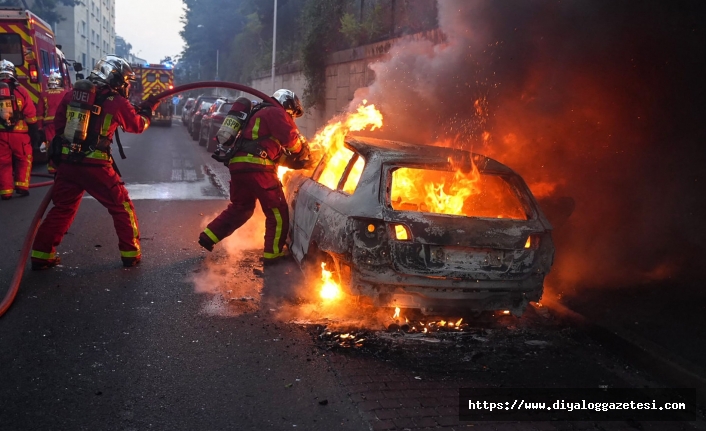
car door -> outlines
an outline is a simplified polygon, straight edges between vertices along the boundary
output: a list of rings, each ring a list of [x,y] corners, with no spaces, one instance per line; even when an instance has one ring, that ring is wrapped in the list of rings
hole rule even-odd
[[[294,214],[293,221],[292,236],[293,252],[300,261],[308,252],[310,245],[315,242],[325,249],[341,249],[344,244],[336,244],[333,238],[339,238],[337,228],[343,229],[348,216],[340,209],[353,192],[347,180],[353,166],[358,159],[358,155],[347,148],[341,147],[329,150],[317,167],[310,179],[304,180],[298,188],[293,210]],[[296,183],[290,185],[296,188]]]

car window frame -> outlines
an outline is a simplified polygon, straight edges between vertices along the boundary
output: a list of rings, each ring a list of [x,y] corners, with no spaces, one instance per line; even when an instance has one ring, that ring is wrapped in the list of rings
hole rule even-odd
[[[317,166],[314,170],[310,178],[319,185],[329,190],[341,193],[346,196],[353,196],[360,182],[360,178],[353,193],[344,192],[343,187],[355,164],[360,157],[365,161],[365,165],[361,174],[361,180],[367,165],[367,159],[353,147],[344,142],[344,147],[353,153],[352,157],[349,159],[338,181],[336,188],[332,189],[318,181],[322,173],[325,168],[325,164],[330,160],[333,149],[332,146],[328,149]]]
[[[385,186],[380,189],[384,192],[380,194],[380,204],[387,210],[397,213],[414,212],[427,215],[455,217],[461,217],[486,220],[497,220],[496,218],[475,216],[469,216],[429,212],[400,210],[392,208],[391,195],[392,175],[393,171],[399,168],[412,168],[432,170],[441,170],[453,172],[453,167],[436,164],[412,163],[405,163],[396,162],[383,164],[383,176],[382,181]],[[480,175],[489,175],[501,177],[515,195],[527,215],[526,219],[505,218],[501,220],[509,220],[519,222],[525,222],[537,219],[538,215],[531,200],[531,193],[520,176],[516,174],[494,171],[496,170],[481,170]]]

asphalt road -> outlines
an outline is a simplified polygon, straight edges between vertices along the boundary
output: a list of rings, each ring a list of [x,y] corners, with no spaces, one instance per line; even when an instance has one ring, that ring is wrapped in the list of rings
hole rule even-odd
[[[0,320],[0,430],[388,430],[575,430],[664,430],[703,429],[702,423],[680,422],[458,422],[458,389],[477,387],[581,388],[600,387],[661,387],[669,385],[542,309],[530,309],[521,320],[508,316],[489,316],[456,330],[424,335],[384,331],[392,317],[368,316],[354,305],[333,310],[300,300],[308,285],[292,262],[264,272],[258,258],[261,251],[262,231],[256,220],[208,254],[195,243],[201,229],[226,205],[227,171],[186,135],[183,127],[175,122],[173,128],[152,128],[142,135],[122,135],[128,160],[118,162],[136,207],[142,233],[143,261],[138,268],[122,269],[110,216],[95,200],[85,197],[75,221],[59,249],[62,265],[44,272],[27,271],[15,303]],[[33,189],[29,197],[0,203],[0,287],[9,285],[25,233],[45,190]]]
[[[366,429],[362,419],[331,372],[325,357],[313,347],[308,333],[298,328],[276,324],[264,314],[229,319],[203,313],[204,295],[196,293],[190,277],[203,266],[206,253],[195,242],[206,218],[223,209],[228,201],[201,170],[210,160],[204,149],[191,140],[176,122],[172,128],[152,128],[142,135],[121,135],[129,159],[118,162],[135,203],[143,240],[143,262],[138,268],[122,269],[110,215],[94,199],[84,198],[76,219],[59,249],[63,265],[46,272],[27,271],[16,301],[0,322],[0,429],[7,430],[53,429],[61,430],[196,429],[303,429],[307,430]],[[45,190],[33,189],[30,197],[3,202],[1,229],[4,246],[0,252],[0,286],[8,286],[26,230]]]

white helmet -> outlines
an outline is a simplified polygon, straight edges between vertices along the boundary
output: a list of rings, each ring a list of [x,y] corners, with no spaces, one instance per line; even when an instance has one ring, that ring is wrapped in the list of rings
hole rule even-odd
[[[0,63],[0,80],[15,80],[15,65],[11,62],[7,60],[2,60]]]
[[[63,81],[62,77],[59,73],[55,71],[50,74],[48,78],[47,84],[50,89],[55,89],[62,88],[63,86]]]

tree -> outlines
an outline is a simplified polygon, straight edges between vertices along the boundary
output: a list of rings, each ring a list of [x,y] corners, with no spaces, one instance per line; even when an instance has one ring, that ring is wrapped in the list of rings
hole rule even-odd
[[[71,6],[79,3],[75,0],[0,0],[0,6],[9,7],[28,7],[30,11],[36,14],[45,21],[51,24],[65,20],[66,19],[56,11],[56,7],[62,5]]]

